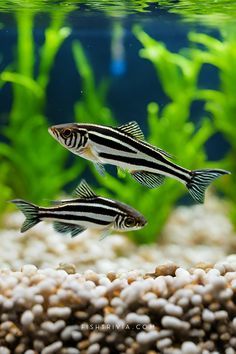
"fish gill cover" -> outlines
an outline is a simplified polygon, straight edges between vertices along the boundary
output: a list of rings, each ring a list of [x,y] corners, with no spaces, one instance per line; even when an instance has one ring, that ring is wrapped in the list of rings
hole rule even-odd
[[[6,210],[6,200],[17,196],[37,203],[58,197],[70,181],[79,181],[86,166],[82,159],[77,158],[72,164],[68,162],[68,153],[53,141],[47,132],[50,121],[47,115],[48,88],[56,58],[64,42],[70,38],[72,32],[68,18],[79,7],[85,12],[89,8],[115,18],[117,14],[121,19],[133,12],[148,11],[152,3],[145,1],[113,2],[83,2],[75,1],[50,3],[46,1],[0,1],[1,10],[13,13],[17,31],[17,43],[13,61],[4,66],[2,60],[0,78],[1,92],[6,87],[10,87],[12,95],[11,105],[2,132],[0,147],[0,165],[1,209]],[[164,105],[157,100],[148,102],[145,123],[148,131],[147,138],[149,142],[170,152],[177,158],[179,163],[188,168],[221,167],[231,171],[233,175],[215,184],[224,194],[230,204],[233,221],[236,223],[236,195],[235,186],[236,167],[234,158],[236,151],[235,105],[236,45],[235,26],[230,23],[224,24],[215,36],[190,31],[188,46],[178,52],[170,50],[158,38],[158,33],[155,39],[139,26],[133,26],[133,35],[140,44],[140,58],[149,61],[167,99]],[[136,242],[152,242],[158,238],[165,223],[173,208],[186,193],[185,187],[169,179],[163,186],[150,191],[134,182],[129,176],[122,178],[108,174],[103,178],[91,166],[91,172],[101,187],[97,189],[105,195],[114,197],[136,207],[149,219],[149,226],[134,235]],[[75,121],[114,125],[118,125],[118,118],[109,106],[109,91],[112,85],[111,78],[97,78],[87,53],[77,38],[78,34],[73,36],[72,45],[72,53],[81,82],[81,90],[83,94],[79,96],[75,105]],[[204,144],[219,131],[229,143],[229,150],[220,161],[209,162]],[[217,69],[219,83],[215,89],[200,86],[200,75],[205,66],[209,64]],[[36,17],[42,12],[47,12],[48,23],[44,30],[43,39],[39,46],[34,43]],[[192,119],[192,105],[201,100],[204,108],[200,121],[197,125]],[[169,10],[185,15],[189,10],[189,6],[182,7],[184,1],[180,1]],[[231,4],[232,8],[228,12],[228,6],[221,6],[221,13],[234,19],[236,5]],[[171,2],[160,2],[154,6],[169,6]],[[207,9],[215,15],[216,7],[212,6]],[[225,1],[217,1],[215,5],[225,5]],[[191,1],[195,7],[199,3]]]

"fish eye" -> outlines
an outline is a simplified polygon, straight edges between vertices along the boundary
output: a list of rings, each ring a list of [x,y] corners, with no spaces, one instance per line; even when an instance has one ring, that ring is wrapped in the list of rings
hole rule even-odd
[[[134,227],[136,224],[136,222],[134,218],[130,217],[128,217],[125,222],[126,227]]]
[[[67,128],[63,130],[61,134],[64,138],[66,138],[70,137],[71,133],[72,133],[71,129]]]

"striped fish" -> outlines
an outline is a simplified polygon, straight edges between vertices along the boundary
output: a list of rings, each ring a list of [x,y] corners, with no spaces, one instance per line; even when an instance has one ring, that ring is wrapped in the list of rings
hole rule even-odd
[[[70,233],[72,237],[76,236],[88,228],[100,230],[105,234],[110,230],[125,231],[137,230],[145,226],[147,222],[145,218],[137,211],[129,206],[118,201],[97,196],[88,185],[83,179],[75,191],[75,194],[77,198],[68,200],[55,201],[53,207],[44,208],[19,199],[11,201],[24,213],[26,218],[21,229],[21,233],[26,231],[41,221],[48,220],[53,221],[54,229],[60,233]]]
[[[170,160],[171,156],[167,152],[144,141],[144,136],[137,122],[133,121],[116,128],[93,124],[79,124],[75,123],[52,126],[48,132],[63,146],[75,154],[92,161],[100,173],[104,175],[104,164],[111,164],[129,172],[136,181],[150,188],[154,188],[162,184],[166,176],[174,178],[184,184],[188,189],[192,197],[199,203],[203,203],[205,191],[209,184],[218,177],[223,175],[231,173],[221,169],[211,169],[189,170],[176,164]]]

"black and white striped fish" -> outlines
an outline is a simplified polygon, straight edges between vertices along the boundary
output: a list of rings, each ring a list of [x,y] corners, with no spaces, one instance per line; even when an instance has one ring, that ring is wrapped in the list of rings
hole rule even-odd
[[[205,190],[213,180],[222,175],[231,173],[221,169],[211,169],[189,170],[178,165],[169,160],[171,156],[166,152],[144,141],[144,136],[137,122],[133,121],[127,124],[114,128],[109,126],[105,126],[93,124],[79,124],[75,123],[52,126],[48,132],[63,146],[75,154],[85,158],[94,162],[100,173],[103,174],[104,170],[103,164],[112,164],[122,169],[129,171],[134,179],[140,183],[150,188],[155,188],[163,183],[165,176],[171,177],[183,183],[188,189],[192,197],[198,202],[203,203],[204,199]]]
[[[48,220],[53,221],[54,229],[60,233],[70,233],[72,237],[76,236],[88,228],[99,230],[106,234],[109,230],[128,231],[140,229],[146,225],[147,221],[138,211],[129,206],[118,201],[101,197],[96,195],[89,186],[83,179],[75,192],[77,198],[68,200],[56,201],[53,207],[44,208],[25,201],[17,199],[12,201],[24,214],[26,218],[21,229],[21,233],[26,231],[41,221]]]

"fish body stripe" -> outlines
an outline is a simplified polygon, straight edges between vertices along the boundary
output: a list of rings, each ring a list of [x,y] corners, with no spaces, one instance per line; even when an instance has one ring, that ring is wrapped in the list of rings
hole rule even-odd
[[[141,170],[145,170],[147,168],[151,168],[153,173],[165,173],[168,175],[175,176],[180,179],[185,181],[187,184],[190,180],[190,176],[187,170],[185,170],[185,173],[176,169],[174,170],[167,165],[160,164],[157,162],[139,158],[131,158],[128,156],[124,156],[114,155],[106,153],[100,153],[99,156],[106,159],[114,161],[118,161],[126,163],[133,166],[133,169],[135,169],[135,166],[139,166]]]
[[[73,203],[75,204],[67,204],[60,206],[59,206],[52,208],[42,208],[40,209],[40,213],[48,212],[52,213],[57,213],[62,215],[64,213],[80,213],[85,215],[88,213],[100,214],[105,215],[114,216],[121,211],[117,208],[113,208],[100,205],[92,205]]]
[[[97,143],[93,138],[97,139],[98,135],[100,138],[100,145],[111,147],[109,145],[112,139],[120,144],[126,144],[130,151],[129,152],[146,154],[150,156],[163,162],[167,161],[159,152],[144,142],[136,139],[123,132],[111,127],[89,126],[87,127],[91,129],[89,132],[89,139],[93,142]]]
[[[66,204],[59,205],[55,207],[43,208],[39,208],[39,217],[42,219],[49,218],[63,222],[75,223],[78,224],[85,225],[86,222],[99,225],[108,225],[112,223],[118,215],[123,219],[127,214],[129,212],[136,214],[135,210],[121,203],[110,200],[105,198],[95,197],[97,198],[82,199],[78,199],[77,202],[69,202]]]
[[[101,134],[95,133],[97,132],[93,132],[89,134],[89,139],[95,143],[99,145],[104,146],[105,145],[111,149],[119,151],[122,150],[120,151],[131,153],[135,153],[136,155],[137,151],[134,149],[132,149],[126,145],[129,145],[127,144],[125,145],[123,144],[119,141],[108,136],[105,136]]]
[[[87,127],[89,134],[89,139],[93,142],[97,143],[93,138],[98,139],[98,135],[100,140],[99,145],[110,147],[111,137],[114,142],[126,144],[126,145],[131,151],[130,152],[142,153],[159,160],[160,161],[168,164],[173,167],[177,167],[184,172],[189,171],[186,169],[178,166],[165,158],[159,151],[154,148],[149,144],[141,140],[138,140],[127,134],[126,133],[115,128],[95,125],[82,125],[83,127]]]
[[[41,219],[48,218],[61,221],[62,222],[66,222],[66,221],[77,224],[78,223],[83,224],[81,223],[88,222],[94,224],[102,225],[106,225],[110,224],[113,220],[113,218],[109,220],[104,220],[99,217],[100,218],[97,218],[90,216],[75,214],[68,213],[68,214],[62,213],[64,214],[59,214],[55,212],[45,210],[45,212],[41,212],[40,215],[40,217]]]
[[[135,139],[121,131],[115,129],[111,127],[104,127],[89,125],[86,128],[90,129],[89,134],[89,140],[93,143],[98,144],[106,148],[117,150],[118,153],[122,151],[132,154],[131,155],[123,156],[119,155],[119,162],[129,162],[128,159],[132,158],[137,154],[141,153],[156,160],[154,161],[156,162],[145,159],[145,164],[142,165],[145,166],[149,163],[149,167],[154,168],[158,167],[153,167],[155,162],[155,164],[159,163],[159,168],[158,166],[160,172],[166,172],[171,175],[174,174],[177,178],[184,179],[187,183],[189,180],[189,170],[186,169],[168,160],[159,152],[148,144],[140,140]],[[99,153],[100,157],[108,158],[105,151]],[[114,161],[118,160],[117,155],[112,156],[110,153],[110,159]]]

